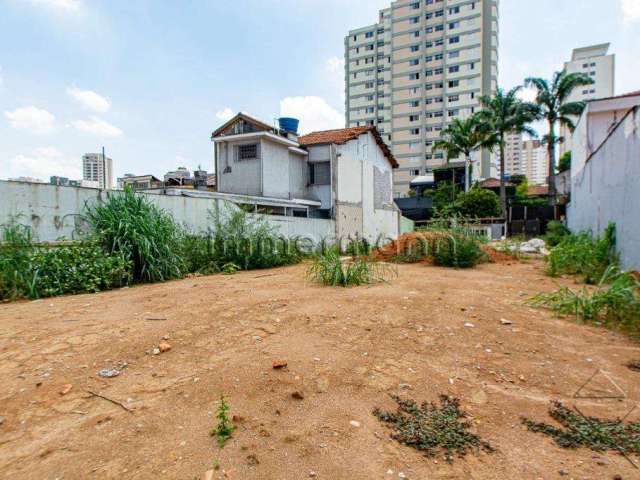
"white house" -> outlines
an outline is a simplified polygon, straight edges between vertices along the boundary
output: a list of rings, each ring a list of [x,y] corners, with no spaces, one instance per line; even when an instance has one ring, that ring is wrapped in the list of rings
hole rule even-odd
[[[212,133],[212,139],[215,145],[215,164],[219,193],[226,194],[237,203],[252,203],[258,212],[297,217],[323,218],[335,221],[335,235],[339,239],[360,237],[374,243],[381,238],[398,238],[400,213],[393,201],[393,188],[392,171],[399,165],[375,127],[369,126],[316,132],[299,137],[293,129],[277,128],[244,113],[240,113]]]
[[[640,199],[640,91],[629,94],[588,102],[574,132],[571,169],[571,199],[567,212],[568,226],[573,231],[589,230],[600,235],[610,222],[616,223],[617,242],[623,268],[640,270],[640,215],[637,204]]]

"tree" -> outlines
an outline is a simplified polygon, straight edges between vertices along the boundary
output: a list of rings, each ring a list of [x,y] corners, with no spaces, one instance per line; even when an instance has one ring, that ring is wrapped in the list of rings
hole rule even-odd
[[[561,173],[565,171],[570,170],[571,166],[571,163],[572,155],[571,151],[567,151],[560,157],[558,165],[558,173]]]
[[[499,217],[501,212],[500,198],[493,191],[486,189],[476,187],[467,192],[459,194],[454,205],[454,210],[461,215],[467,217],[480,218]]]
[[[519,100],[517,96],[522,87],[516,87],[505,93],[500,87],[494,97],[482,96],[480,100],[483,109],[477,114],[486,137],[483,143],[493,151],[498,148],[500,156],[500,196],[503,215],[507,214],[505,181],[504,177],[505,165],[505,145],[507,133],[527,133],[535,138],[536,132],[527,125],[539,117],[539,110],[536,105]]]
[[[485,132],[481,129],[481,125],[477,115],[473,115],[465,120],[455,119],[442,131],[440,140],[436,141],[433,146],[434,149],[444,150],[447,154],[447,165],[451,158],[457,158],[461,155],[464,155],[465,173],[465,192],[469,191],[470,185],[470,156],[472,152],[483,147],[486,136]],[[453,177],[451,182],[456,183]]]
[[[542,139],[547,146],[549,164],[548,171],[548,178],[550,202],[554,204],[556,195],[555,182],[555,149],[556,143],[562,142],[563,138],[556,136],[556,125],[565,126],[572,132],[575,128],[573,117],[580,117],[587,103],[581,101],[573,102],[568,102],[569,97],[575,88],[592,84],[593,80],[587,75],[582,73],[569,73],[565,70],[555,73],[550,84],[546,79],[538,78],[527,78],[524,86],[536,88],[536,103],[539,108],[539,118],[548,121],[549,133]]]

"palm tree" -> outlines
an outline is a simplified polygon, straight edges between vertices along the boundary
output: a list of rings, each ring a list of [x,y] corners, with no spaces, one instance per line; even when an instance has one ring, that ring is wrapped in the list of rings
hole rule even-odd
[[[477,115],[481,122],[481,127],[487,135],[484,144],[493,151],[498,147],[500,156],[500,195],[503,214],[507,214],[506,191],[504,178],[505,164],[505,145],[507,133],[527,133],[535,137],[537,133],[527,125],[539,117],[539,111],[536,105],[519,100],[517,96],[522,87],[516,87],[505,93],[500,87],[494,96],[481,96],[480,101],[483,108]]]
[[[555,149],[556,143],[562,142],[563,138],[556,136],[556,124],[567,127],[572,133],[575,128],[573,117],[580,117],[587,103],[581,101],[567,102],[574,88],[594,84],[593,80],[588,75],[581,73],[569,73],[565,70],[554,74],[551,84],[546,80],[541,78],[526,78],[525,86],[535,88],[537,92],[535,101],[539,108],[539,118],[544,119],[548,122],[549,132],[542,140],[547,146],[549,163],[548,172],[549,195],[552,204],[555,200]]]
[[[433,146],[434,149],[444,150],[447,154],[447,163],[453,158],[457,158],[461,155],[464,155],[465,173],[465,192],[469,191],[470,185],[470,156],[472,152],[483,147],[486,136],[485,131],[481,129],[481,125],[477,115],[473,115],[465,120],[455,119],[442,131],[440,140],[436,141]]]

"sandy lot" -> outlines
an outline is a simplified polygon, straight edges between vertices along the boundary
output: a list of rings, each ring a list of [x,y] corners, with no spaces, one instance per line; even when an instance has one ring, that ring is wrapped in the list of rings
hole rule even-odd
[[[558,399],[596,416],[624,416],[640,399],[640,375],[624,366],[632,359],[640,359],[640,346],[616,333],[574,323],[523,305],[525,297],[554,287],[554,282],[543,275],[540,263],[483,265],[468,272],[423,265],[399,266],[399,276],[389,285],[344,289],[304,284],[304,265],[274,270],[196,278],[102,293],[0,305],[0,417],[0,477],[10,479],[199,479],[218,462],[213,478],[293,480],[308,479],[588,479],[640,479],[640,473],[620,455],[558,449],[549,438],[527,431],[519,422],[522,415],[546,422],[549,400]],[[394,407],[389,395],[395,393],[418,400],[436,400],[440,394],[457,395],[472,418],[474,430],[497,449],[495,454],[478,453],[448,464],[442,458],[430,459],[389,439],[389,430],[371,414],[373,407]],[[625,392],[624,400],[574,399],[575,391],[600,368]],[[215,423],[216,402],[223,391],[228,398],[238,429],[222,451],[208,434]],[[127,364],[116,378],[100,378],[98,371]],[[150,353],[165,337],[172,350],[156,355]],[[598,387],[595,377],[592,390],[612,389],[605,376]],[[288,369],[273,370],[273,360],[287,360]],[[88,390],[118,401],[128,409],[91,394]],[[629,420],[640,420],[640,408],[631,413]],[[297,390],[304,399],[291,398]]]

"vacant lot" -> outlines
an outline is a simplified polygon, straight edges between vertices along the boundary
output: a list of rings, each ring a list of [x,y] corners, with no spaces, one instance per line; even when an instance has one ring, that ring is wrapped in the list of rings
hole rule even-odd
[[[554,287],[554,282],[543,275],[541,263],[507,265],[483,265],[468,272],[421,265],[399,266],[399,276],[391,284],[349,289],[319,287],[303,283],[304,266],[220,276],[203,277],[102,293],[0,305],[0,417],[0,477],[15,479],[157,478],[196,479],[219,463],[213,478],[295,480],[316,477],[320,479],[543,479],[560,478],[588,479],[639,478],[640,473],[621,455],[559,449],[549,438],[525,430],[519,417],[548,421],[549,400],[558,399],[588,415],[622,417],[640,400],[640,374],[624,366],[640,356],[640,347],[618,334],[574,323],[522,305],[526,297]],[[473,430],[497,449],[497,453],[472,455],[448,465],[442,458],[430,459],[389,439],[389,430],[371,414],[374,407],[392,408],[392,393],[418,400],[436,400],[440,394],[458,395],[473,424]],[[605,371],[627,396],[621,400],[573,399],[575,393],[599,368]],[[216,402],[223,391],[228,398],[238,429],[222,451],[208,434],[215,425]],[[586,389],[616,392],[612,385],[598,376]],[[119,367],[122,374],[111,379],[98,376],[100,369]],[[155,356],[152,351],[164,338],[172,348]],[[274,360],[286,360],[289,368],[276,370],[271,367]],[[628,419],[639,421],[639,408]],[[88,391],[122,403],[117,405]]]

